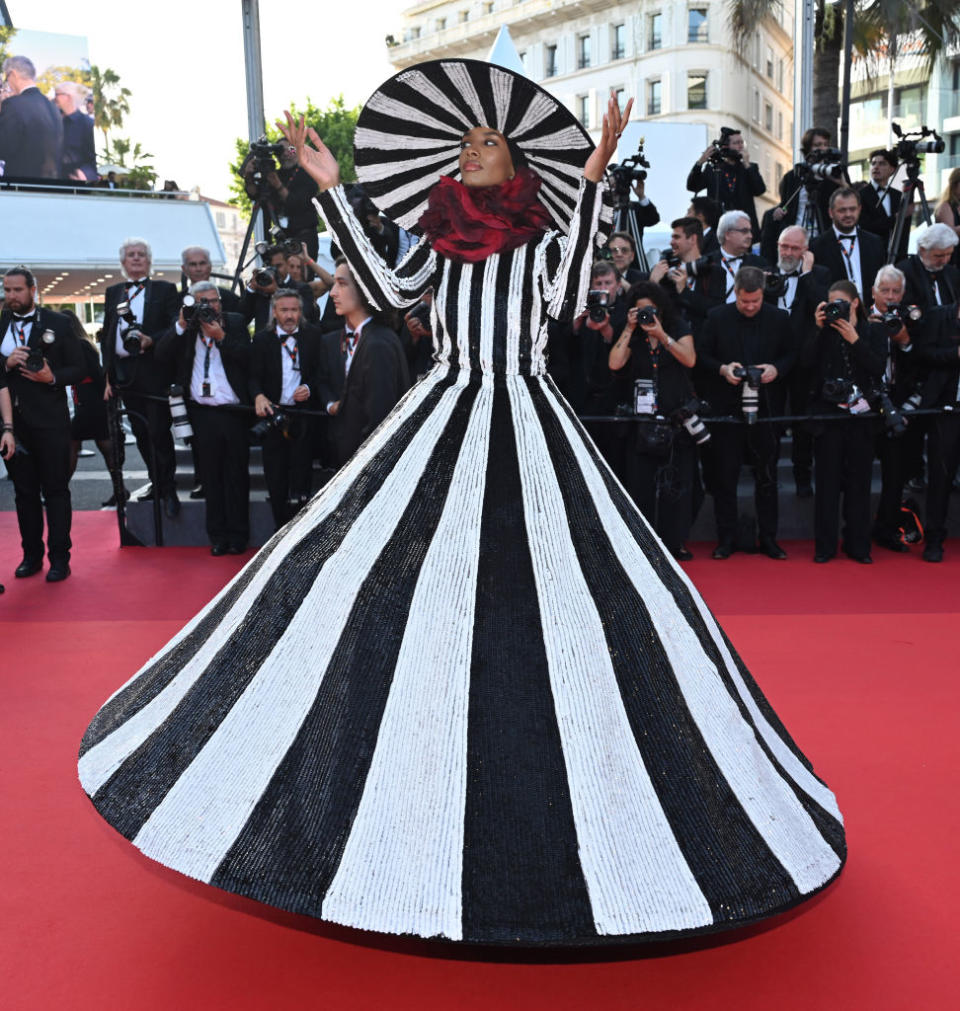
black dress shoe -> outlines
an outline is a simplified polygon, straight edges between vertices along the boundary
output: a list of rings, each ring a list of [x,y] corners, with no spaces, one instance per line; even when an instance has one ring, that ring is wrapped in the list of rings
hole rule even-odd
[[[178,516],[180,512],[180,502],[175,492],[164,496],[163,501],[165,514],[169,518],[174,518]]]
[[[188,497],[192,500],[200,500],[205,498],[205,491],[202,484],[199,484],[191,490]]]
[[[735,549],[733,545],[726,543],[719,543],[712,552],[712,558],[718,560],[724,560],[729,558]]]
[[[685,547],[682,547],[673,553],[673,557],[679,561],[691,561],[694,557],[693,553]]]
[[[25,578],[33,575],[41,571],[42,567],[42,560],[38,559],[32,559],[24,558],[15,571],[15,578]]]
[[[227,549],[226,548],[228,554],[237,555],[243,554],[247,549],[247,545],[237,542],[228,544]]]
[[[817,553],[819,554],[815,554],[813,561],[816,563],[821,564],[829,562],[833,556],[828,554]]]
[[[152,484],[150,484],[145,491],[138,496],[137,501],[152,501],[155,494],[155,490]]]
[[[759,541],[759,551],[764,554],[773,559],[782,560],[787,558],[787,554],[783,548],[772,538],[761,538]]]
[[[932,563],[940,563],[943,559],[943,548],[941,544],[933,543],[929,543],[924,548],[922,554],[923,560]]]
[[[105,508],[110,507],[116,507],[117,503],[117,497],[115,491],[109,498],[101,503],[101,506]],[[122,499],[125,504],[130,498],[130,492],[124,487]]]
[[[68,562],[53,562],[46,576],[46,582],[51,583],[59,582],[66,579],[70,576],[71,572]]]
[[[844,554],[846,554],[848,558],[860,564],[873,564],[873,559],[869,554],[859,555],[854,554],[844,548]]]
[[[226,544],[222,543],[215,543],[211,545],[210,552],[211,556],[218,557],[224,555],[228,552],[228,548]]]
[[[896,553],[908,553],[909,549],[908,545],[896,538],[884,536],[875,536],[873,539],[875,544],[886,549]]]

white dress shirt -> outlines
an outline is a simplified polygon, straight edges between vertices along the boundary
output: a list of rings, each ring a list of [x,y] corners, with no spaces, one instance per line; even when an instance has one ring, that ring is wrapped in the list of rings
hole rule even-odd
[[[296,337],[298,330],[288,334],[278,326],[276,330],[277,336],[281,343],[282,384],[280,401],[281,405],[291,405],[295,402],[293,395],[296,389],[302,385],[300,350]]]
[[[0,351],[5,357],[10,355],[16,348],[26,346],[32,332],[33,321],[23,324],[13,317],[0,345]]]
[[[856,287],[861,296],[863,292],[861,277],[860,246],[860,231],[858,227],[850,234],[854,241],[850,242],[849,237],[845,237],[834,225],[834,232],[840,245],[841,257],[848,278]]]
[[[211,406],[234,404],[241,402],[228,381],[218,344],[214,341],[209,349],[202,336],[198,335],[195,342],[195,352],[190,387],[190,396],[196,403]],[[210,392],[209,396],[203,396],[204,371],[209,352],[209,361],[206,371]]]

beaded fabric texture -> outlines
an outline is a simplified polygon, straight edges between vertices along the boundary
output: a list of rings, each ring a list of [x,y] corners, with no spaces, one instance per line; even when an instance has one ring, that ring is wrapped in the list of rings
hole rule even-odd
[[[422,240],[393,271],[373,252],[340,187],[322,194],[321,211],[366,292],[379,305],[409,306],[433,286],[437,363],[309,506],[275,536],[217,598],[99,710],[82,741],[79,778],[100,814],[148,856],[184,874],[282,909],[361,929],[470,943],[574,945],[661,939],[739,926],[790,908],[836,877],[846,857],[843,823],[835,798],[791,739],[701,599],[620,487],[545,371],[546,317],[568,315],[586,303],[593,243],[603,203],[599,187],[583,180],[568,237],[553,233],[475,265],[444,260]]]

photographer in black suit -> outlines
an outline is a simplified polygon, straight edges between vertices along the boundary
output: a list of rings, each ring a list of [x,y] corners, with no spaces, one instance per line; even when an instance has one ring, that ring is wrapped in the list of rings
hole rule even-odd
[[[33,63],[25,56],[12,56],[3,61],[2,72],[8,86],[13,94],[5,99],[0,107],[0,161],[5,163],[3,174],[5,178],[60,178],[63,141],[63,128],[60,113],[36,86],[36,73]]]
[[[958,237],[954,229],[948,225],[938,222],[925,229],[917,241],[917,252],[896,264],[905,276],[905,300],[925,311],[936,306],[951,304],[960,298],[960,270],[950,262],[958,242]]]
[[[218,288],[210,281],[201,281],[191,286],[189,293],[196,303],[181,309],[174,327],[158,340],[157,357],[175,368],[176,381],[185,393],[190,422],[198,449],[199,479],[205,490],[206,526],[213,555],[241,554],[249,542],[249,417],[243,413],[222,408],[249,403],[248,382],[250,339],[241,315],[223,312]]]
[[[23,558],[15,573],[18,578],[31,576],[43,567],[43,504],[46,508],[48,557],[50,561],[47,582],[57,582],[69,577],[71,512],[70,483],[70,424],[65,387],[81,382],[84,372],[81,349],[67,318],[37,306],[35,280],[29,268],[21,266],[8,269],[3,280],[5,302],[0,317],[0,361],[2,365],[2,383],[9,391],[13,408],[12,423],[19,449],[4,458],[14,484]]]
[[[168,330],[179,312],[180,297],[173,283],[148,279],[153,255],[145,239],[130,238],[120,246],[121,269],[127,279],[106,289],[101,351],[107,378],[105,400],[118,393],[129,411],[134,436],[149,473],[151,486],[144,498],[160,495],[167,517],[178,516],[180,507],[175,484],[175,454],[167,396],[172,379],[172,369],[155,358],[155,339]]]
[[[805,131],[801,140],[801,153],[804,161],[798,163],[784,175],[779,188],[780,204],[770,212],[778,236],[783,229],[791,225],[799,225],[805,229],[809,239],[813,239],[829,226],[829,200],[835,190],[846,183],[842,170],[838,176],[824,175],[822,170],[815,167],[823,163],[824,153],[830,151],[831,135],[827,129],[814,127]]]
[[[863,228],[881,238],[886,250],[891,232],[903,198],[903,193],[892,185],[892,180],[897,170],[899,160],[895,151],[879,149],[870,153],[870,181],[861,185],[859,191],[862,208],[860,222]],[[911,215],[907,214],[899,248],[893,251],[892,260],[897,261],[907,256]]]
[[[316,388],[321,334],[315,327],[304,324],[301,300],[297,291],[280,288],[272,296],[273,325],[255,334],[251,347],[248,389],[258,417],[267,425],[258,424],[254,430],[262,440],[264,474],[268,489],[275,526],[278,530],[308,501],[312,486],[311,432],[308,418],[296,415],[296,405],[308,406]]]
[[[327,411],[335,417],[334,431],[339,465],[343,465],[390,412],[410,386],[405,350],[395,332],[376,319],[374,311],[365,300],[344,257],[337,258],[331,299],[344,324],[343,339],[346,351],[344,362],[345,376],[342,395],[337,402],[327,405]]]
[[[952,480],[960,461],[960,301],[932,309],[925,318],[916,352],[922,363],[929,371],[923,386],[921,408],[942,408],[942,413],[932,418],[929,424],[928,445],[928,480],[924,560],[935,563],[942,562],[944,542],[947,536],[947,518]]]
[[[815,414],[835,415],[836,420],[817,421],[814,432],[815,490],[814,508],[815,562],[824,563],[834,558],[840,538],[839,518],[841,498],[843,517],[842,549],[853,561],[870,564],[870,486],[877,424],[872,416],[858,417],[870,411],[870,399],[882,379],[886,352],[886,334],[881,327],[866,325],[856,287],[845,279],[831,284],[827,297],[816,309],[815,318],[818,329],[802,350],[802,360],[814,372],[814,394],[810,405]]]
[[[688,174],[686,188],[693,193],[706,189],[706,195],[718,203],[722,212],[740,210],[747,214],[752,230],[752,241],[759,241],[760,230],[755,205],[755,197],[763,194],[767,190],[756,163],[751,163],[742,133],[738,130],[722,126],[720,140],[710,144]]]
[[[830,273],[831,281],[850,280],[857,291],[864,293],[865,308],[869,308],[874,279],[878,271],[886,262],[886,250],[881,239],[860,227],[861,201],[857,191],[847,186],[833,190],[829,203],[829,213],[833,226],[811,241],[810,246],[817,263],[827,268]]]
[[[74,180],[95,182],[100,178],[97,171],[93,120],[80,108],[85,95],[85,89],[76,82],[63,81],[56,84],[54,101],[62,117],[63,133],[61,176]]]
[[[750,423],[758,417],[777,415],[783,411],[787,378],[795,360],[787,313],[764,303],[765,276],[760,268],[748,266],[740,268],[735,281],[736,302],[712,309],[696,343],[697,367],[709,380],[707,398],[718,416],[742,414],[747,424],[716,424],[711,427],[713,453],[712,482],[718,539],[712,558],[725,560],[736,550],[738,525],[737,484],[743,461],[753,466],[760,551],[777,560],[787,556],[776,540],[778,516],[777,460],[779,455],[779,435],[775,425]]]
[[[182,295],[186,293],[192,285],[211,281],[212,275],[212,267],[209,250],[204,247],[196,246],[189,246],[182,250],[181,259],[181,269],[184,281],[181,287]],[[229,288],[222,286],[217,286],[223,312],[234,313],[239,313],[241,309],[240,298]]]

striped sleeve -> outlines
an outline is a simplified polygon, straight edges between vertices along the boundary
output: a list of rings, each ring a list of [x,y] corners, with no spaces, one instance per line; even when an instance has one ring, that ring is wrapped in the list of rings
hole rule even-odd
[[[440,258],[425,239],[414,245],[396,268],[390,268],[374,248],[354,215],[342,186],[338,186],[321,193],[315,204],[341,249],[367,299],[374,308],[381,309],[388,307],[404,308],[417,302],[426,290],[438,283],[441,267]]]
[[[606,210],[607,223],[605,227],[609,231],[610,213],[609,208],[604,208],[605,185],[591,182],[584,177],[580,182],[577,204],[567,238],[557,236],[548,245],[544,258],[541,281],[547,314],[554,319],[571,318],[585,306],[594,254],[594,239],[602,225],[603,211]]]

